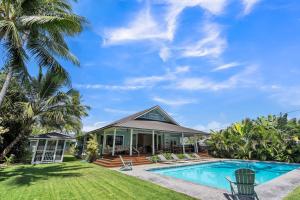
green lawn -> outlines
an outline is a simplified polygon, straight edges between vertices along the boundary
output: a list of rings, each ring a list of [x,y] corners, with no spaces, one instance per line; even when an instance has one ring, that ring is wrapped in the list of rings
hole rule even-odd
[[[18,199],[23,200],[53,200],[60,199],[71,200],[76,199],[80,200],[107,199],[161,199],[193,199],[180,193],[174,192],[151,183],[127,176],[118,172],[112,171],[93,164],[86,163],[74,160],[72,161],[69,156],[68,162],[57,164],[46,164],[33,166],[31,165],[22,165],[10,167],[4,169],[0,169],[0,199],[10,200],[14,200]]]
[[[300,198],[300,187],[297,187],[295,190],[286,197],[285,196],[284,200],[299,200]]]

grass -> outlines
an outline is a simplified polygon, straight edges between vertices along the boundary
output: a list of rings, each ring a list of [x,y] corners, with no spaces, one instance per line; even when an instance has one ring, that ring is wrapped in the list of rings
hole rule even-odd
[[[70,157],[66,157],[67,162],[57,164],[25,165],[14,166],[2,169],[0,169],[0,199],[13,200],[48,200],[71,200],[76,199],[80,200],[107,199],[137,199],[141,200],[146,199],[174,199],[179,200],[192,199],[191,197],[169,190],[154,184],[107,169],[93,164],[77,161]]]
[[[284,200],[299,200],[300,198],[300,187],[298,187],[286,197],[285,196]]]

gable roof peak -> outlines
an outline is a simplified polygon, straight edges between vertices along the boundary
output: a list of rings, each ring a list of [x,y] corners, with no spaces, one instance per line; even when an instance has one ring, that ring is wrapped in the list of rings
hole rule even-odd
[[[158,105],[154,106],[150,108],[139,113],[139,115],[138,115],[133,119],[135,120],[155,110],[159,110],[160,111],[162,115],[164,115],[163,117],[167,118],[167,120],[168,120],[172,123],[176,125],[179,125],[179,123],[178,123],[163,109]]]

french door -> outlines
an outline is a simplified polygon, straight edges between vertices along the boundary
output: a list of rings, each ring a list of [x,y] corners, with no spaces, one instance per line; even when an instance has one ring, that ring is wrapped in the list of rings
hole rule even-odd
[[[41,163],[46,162],[44,163],[55,162],[60,162],[62,161],[65,145],[65,140],[50,140],[40,139],[37,143],[36,151],[34,157],[34,163]]]

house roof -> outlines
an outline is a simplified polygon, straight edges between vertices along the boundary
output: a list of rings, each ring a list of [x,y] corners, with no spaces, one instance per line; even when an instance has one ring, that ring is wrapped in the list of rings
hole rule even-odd
[[[117,125],[115,126],[122,127],[132,128],[145,129],[163,131],[176,132],[183,133],[202,134],[208,134],[201,131],[185,127],[168,123],[158,121],[154,121],[136,120],[131,120]]]
[[[33,139],[59,139],[70,140],[75,138],[69,135],[64,134],[55,132],[50,132],[48,133],[36,135],[33,135],[28,138]]]
[[[101,128],[91,131],[86,134],[91,133],[92,133],[96,131],[103,130],[112,127],[121,127],[128,128],[145,129],[152,130],[165,131],[181,133],[204,134],[208,134],[208,133],[201,131],[181,126],[168,114],[159,106],[155,106],[150,108],[136,113],[111,123]],[[151,120],[143,119],[142,116],[154,110],[155,110],[162,114],[168,121],[168,122],[159,121],[155,120]]]

